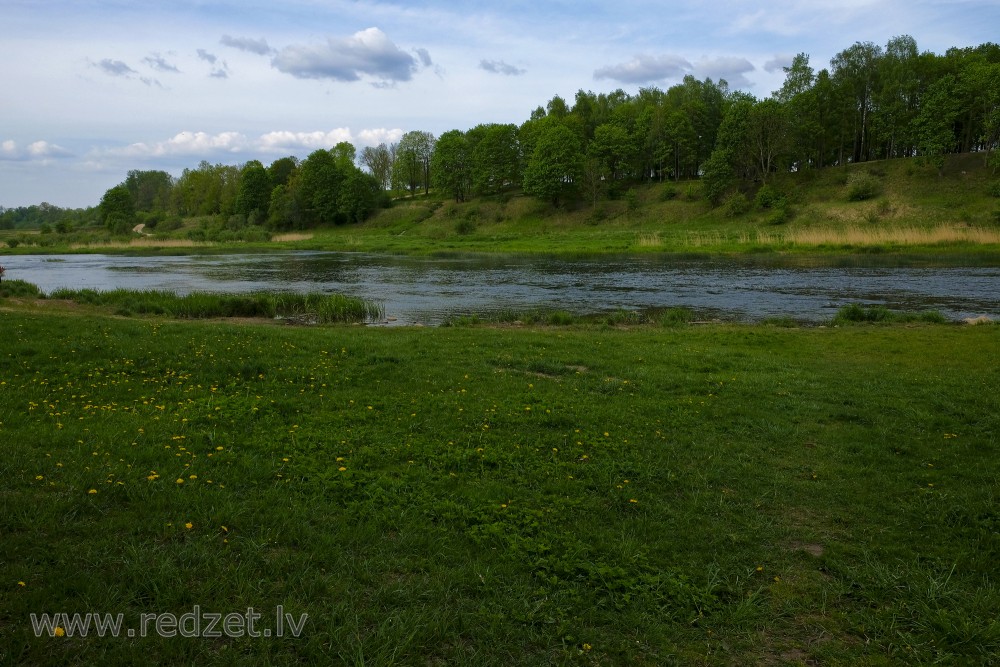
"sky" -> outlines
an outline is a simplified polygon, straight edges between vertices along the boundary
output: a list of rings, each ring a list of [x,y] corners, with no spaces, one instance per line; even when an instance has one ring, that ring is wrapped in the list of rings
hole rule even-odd
[[[668,88],[687,75],[725,81],[762,99],[780,87],[793,55],[806,52],[814,69],[826,68],[834,55],[861,40],[883,45],[895,35],[912,35],[921,51],[944,53],[947,49],[1000,41],[1000,0],[647,0],[379,1],[357,0],[167,0],[0,0],[0,205],[9,208],[46,202],[68,208],[93,206],[132,169],[167,171],[176,176],[203,161],[237,165],[256,158],[266,165],[283,155],[304,158],[312,151],[349,140],[356,148],[392,142],[411,129],[440,133],[491,122],[520,124],[556,94],[571,104],[577,91],[636,93],[642,87]]]

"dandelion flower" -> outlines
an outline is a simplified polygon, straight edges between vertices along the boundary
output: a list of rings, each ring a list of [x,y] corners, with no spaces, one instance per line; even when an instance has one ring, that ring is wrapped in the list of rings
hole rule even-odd
[[[23,581],[19,581],[18,580],[17,585],[21,587],[25,587],[26,585],[27,584]]]
[[[95,489],[92,488],[88,490],[88,494],[96,494],[99,492]]]
[[[55,636],[57,637],[61,637],[65,636],[65,630],[60,626],[56,626],[54,632]]]
[[[179,485],[184,483],[184,482],[183,478],[178,478],[175,483]]]
[[[191,522],[186,522],[185,524],[185,528],[189,530],[193,528],[193,523]]]

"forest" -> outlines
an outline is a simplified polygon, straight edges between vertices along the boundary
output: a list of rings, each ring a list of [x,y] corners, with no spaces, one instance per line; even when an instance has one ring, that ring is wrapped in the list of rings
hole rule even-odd
[[[912,36],[897,36],[883,46],[861,41],[835,55],[827,68],[815,70],[808,55],[800,52],[786,68],[782,88],[763,98],[730,89],[725,80],[687,78],[666,90],[648,86],[631,95],[620,89],[606,94],[579,90],[571,102],[556,95],[521,124],[483,123],[466,130],[454,129],[437,136],[425,131],[408,131],[395,144],[364,147],[359,154],[350,142],[314,151],[305,158],[283,157],[266,166],[256,159],[237,166],[203,162],[175,177],[163,171],[131,170],[123,182],[107,191],[96,209],[69,212],[49,205],[0,210],[0,229],[33,226],[58,232],[96,222],[116,233],[127,233],[138,223],[178,227],[185,216],[213,216],[229,229],[254,228],[284,230],[360,222],[397,197],[431,192],[459,201],[482,196],[506,196],[516,191],[563,206],[621,197],[630,184],[652,181],[700,179],[705,197],[715,206],[752,188],[759,189],[773,174],[895,158],[917,158],[939,169],[948,153],[982,152],[985,165],[996,168],[1000,128],[1000,44],[950,49],[943,55],[920,51]]]

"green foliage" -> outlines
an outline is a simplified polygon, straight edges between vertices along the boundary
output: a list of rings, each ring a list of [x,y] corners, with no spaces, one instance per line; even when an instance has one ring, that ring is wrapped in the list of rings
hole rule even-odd
[[[235,211],[246,218],[261,222],[268,210],[272,188],[271,179],[263,165],[258,160],[251,160],[244,165],[240,173],[239,189],[235,203]]]
[[[846,183],[847,189],[847,199],[852,202],[868,200],[878,196],[882,191],[882,183],[880,179],[868,171],[856,169],[852,171],[848,174]]]
[[[684,307],[672,307],[660,313],[658,319],[661,326],[668,327],[674,327],[688,324],[695,319],[695,314],[691,309]]]
[[[118,235],[128,234],[136,223],[136,215],[135,204],[128,188],[123,184],[107,190],[102,198],[99,208],[102,222],[107,229],[113,234]]]
[[[470,153],[470,145],[465,133],[458,130],[452,130],[442,134],[436,143],[432,158],[432,167],[433,181],[436,188],[454,198],[456,202],[464,202],[472,189],[472,159]]]
[[[640,205],[640,200],[637,192],[634,188],[630,188],[626,191],[624,199],[626,206],[626,210],[630,215],[639,209]]]
[[[0,266],[0,298],[39,298],[43,296],[39,288],[35,285],[19,279],[2,280],[5,270]]]
[[[1000,180],[994,181],[989,185],[988,190],[989,195],[995,198],[1000,198]]]
[[[766,184],[760,187],[757,192],[754,199],[754,207],[760,210],[781,209],[787,205],[787,200],[786,196],[772,185]]]
[[[20,243],[19,239],[15,238],[10,238],[6,240],[7,246],[12,249],[17,248]]]
[[[736,192],[727,197],[722,206],[723,213],[726,217],[733,218],[741,216],[749,212],[752,208],[752,204],[742,192]]]
[[[174,186],[174,180],[167,172],[156,170],[151,171],[131,170],[123,183],[128,190],[134,203],[135,211],[140,212],[166,211],[170,203],[171,193]]]
[[[866,307],[855,302],[839,309],[833,320],[833,324],[872,323],[918,323],[943,324],[948,323],[947,319],[937,311],[909,312],[900,312],[892,311],[884,306],[874,306]]]
[[[678,195],[676,188],[670,184],[666,184],[661,187],[657,196],[659,201],[665,202],[674,200]]]
[[[282,293],[215,294],[209,293],[195,293],[179,296],[171,292],[152,290],[131,290],[121,289],[108,291],[60,289],[51,293],[49,298],[69,300],[88,305],[111,307],[120,315],[168,315],[172,317],[190,319],[243,317],[248,318],[289,319],[305,323],[362,322],[384,318],[384,311],[380,304],[341,295]]]
[[[527,193],[557,205],[561,201],[565,201],[576,193],[578,181],[582,172],[583,158],[578,137],[565,125],[558,123],[548,123],[542,128],[533,153],[524,173],[524,188]]]

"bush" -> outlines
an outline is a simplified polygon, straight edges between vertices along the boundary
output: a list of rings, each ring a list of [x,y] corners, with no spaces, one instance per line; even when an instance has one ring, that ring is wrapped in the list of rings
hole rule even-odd
[[[663,186],[660,190],[658,195],[659,201],[664,202],[670,201],[676,198],[678,194],[676,190],[673,186],[668,184]]]
[[[863,201],[876,197],[881,193],[882,185],[879,179],[869,172],[855,171],[848,175],[846,184],[847,188],[847,197],[849,201]]]
[[[755,207],[759,209],[777,209],[785,207],[787,200],[784,194],[771,186],[764,184],[757,192],[754,202]]]
[[[15,238],[11,238],[6,241],[7,246],[12,249],[17,248],[20,243],[20,241],[19,240]]]
[[[949,321],[939,311],[905,312],[894,312],[883,306],[864,307],[857,303],[853,303],[838,310],[833,320],[833,324],[868,323],[920,323],[944,324]]]
[[[467,235],[475,231],[476,227],[476,223],[467,216],[466,218],[458,220],[455,225],[455,230],[458,235]]]
[[[767,224],[774,225],[779,225],[787,223],[792,217],[791,211],[787,207],[783,206],[774,209],[768,216],[766,220]]]
[[[1000,181],[995,181],[989,185],[988,191],[989,195],[996,198],[1000,198]]]
[[[726,198],[722,206],[723,212],[727,217],[737,217],[749,212],[751,208],[751,204],[744,194],[740,193],[735,193]]]
[[[16,279],[11,280],[4,280],[0,281],[0,298],[37,298],[42,296],[41,292],[37,286],[22,280]]]

